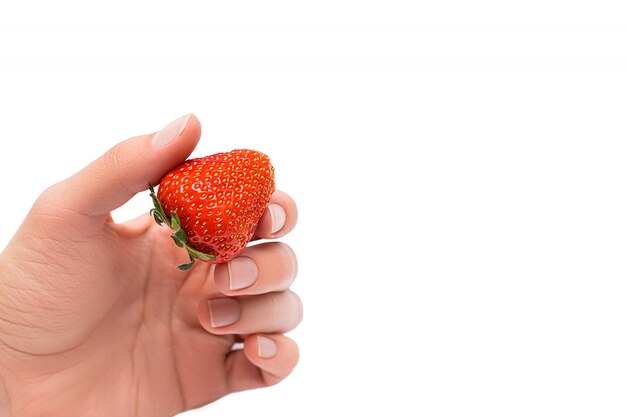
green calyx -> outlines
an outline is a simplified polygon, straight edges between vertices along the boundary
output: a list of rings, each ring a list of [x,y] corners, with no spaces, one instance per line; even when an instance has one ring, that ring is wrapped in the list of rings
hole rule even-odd
[[[187,236],[182,228],[180,219],[174,210],[170,220],[165,213],[161,204],[156,195],[153,187],[149,185],[150,195],[153,201],[154,208],[150,209],[150,214],[159,226],[165,224],[173,230],[173,232],[171,236],[177,246],[186,249],[189,255],[190,262],[176,267],[180,270],[188,270],[194,265],[195,259],[199,259],[205,261],[209,260],[213,261],[217,260],[215,256],[201,252],[191,247],[187,243]]]

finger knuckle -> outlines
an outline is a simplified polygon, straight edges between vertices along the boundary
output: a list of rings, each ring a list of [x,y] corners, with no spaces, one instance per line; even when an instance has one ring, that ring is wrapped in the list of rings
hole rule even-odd
[[[120,166],[122,163],[121,159],[123,154],[122,150],[123,142],[118,143],[110,149],[103,155],[102,162],[105,168],[113,169]]]

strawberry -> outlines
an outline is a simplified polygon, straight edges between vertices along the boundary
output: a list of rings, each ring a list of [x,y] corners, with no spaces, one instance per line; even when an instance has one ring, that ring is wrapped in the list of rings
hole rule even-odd
[[[179,266],[180,270],[192,268],[196,258],[211,263],[225,263],[241,252],[251,239],[261,216],[268,205],[271,196],[275,189],[274,170],[267,155],[257,151],[244,149],[223,153],[219,153],[205,157],[187,160],[164,176],[159,185],[157,195],[150,186],[151,195],[154,205],[151,214],[159,225],[164,223],[173,229],[172,237],[177,246],[186,248],[189,254],[190,262]]]

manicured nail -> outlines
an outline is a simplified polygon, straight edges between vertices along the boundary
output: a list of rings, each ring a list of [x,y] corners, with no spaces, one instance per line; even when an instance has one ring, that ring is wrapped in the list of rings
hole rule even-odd
[[[269,211],[272,223],[271,233],[273,234],[279,231],[284,227],[286,219],[286,214],[284,210],[280,205],[276,204],[269,204]]]
[[[277,353],[278,348],[276,343],[271,339],[267,337],[261,336],[257,336],[258,352],[258,356],[262,358],[270,358],[274,357]]]
[[[217,299],[208,300],[208,307],[211,324],[212,327],[216,328],[230,325],[238,321],[240,314],[240,307],[239,303],[236,299],[228,298],[219,298]]]
[[[191,114],[188,114],[177,119],[169,124],[164,128],[158,132],[153,136],[152,143],[154,147],[162,147],[168,144],[180,136],[180,135],[184,130],[187,125],[189,118]]]
[[[258,275],[258,270],[254,260],[244,256],[240,256],[235,258],[227,264],[227,266],[229,277],[229,286],[230,290],[239,290],[250,286],[256,282]]]

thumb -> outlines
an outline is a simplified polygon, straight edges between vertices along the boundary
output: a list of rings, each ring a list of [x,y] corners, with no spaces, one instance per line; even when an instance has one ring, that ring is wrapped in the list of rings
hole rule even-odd
[[[121,206],[136,194],[147,189],[149,185],[157,184],[166,173],[186,159],[198,143],[201,130],[199,121],[194,115],[189,114],[174,121],[155,134],[135,137],[119,143],[75,175],[51,187],[45,191],[40,200],[44,200],[47,210],[61,208],[64,217],[71,213],[97,223],[104,222],[111,211]]]

